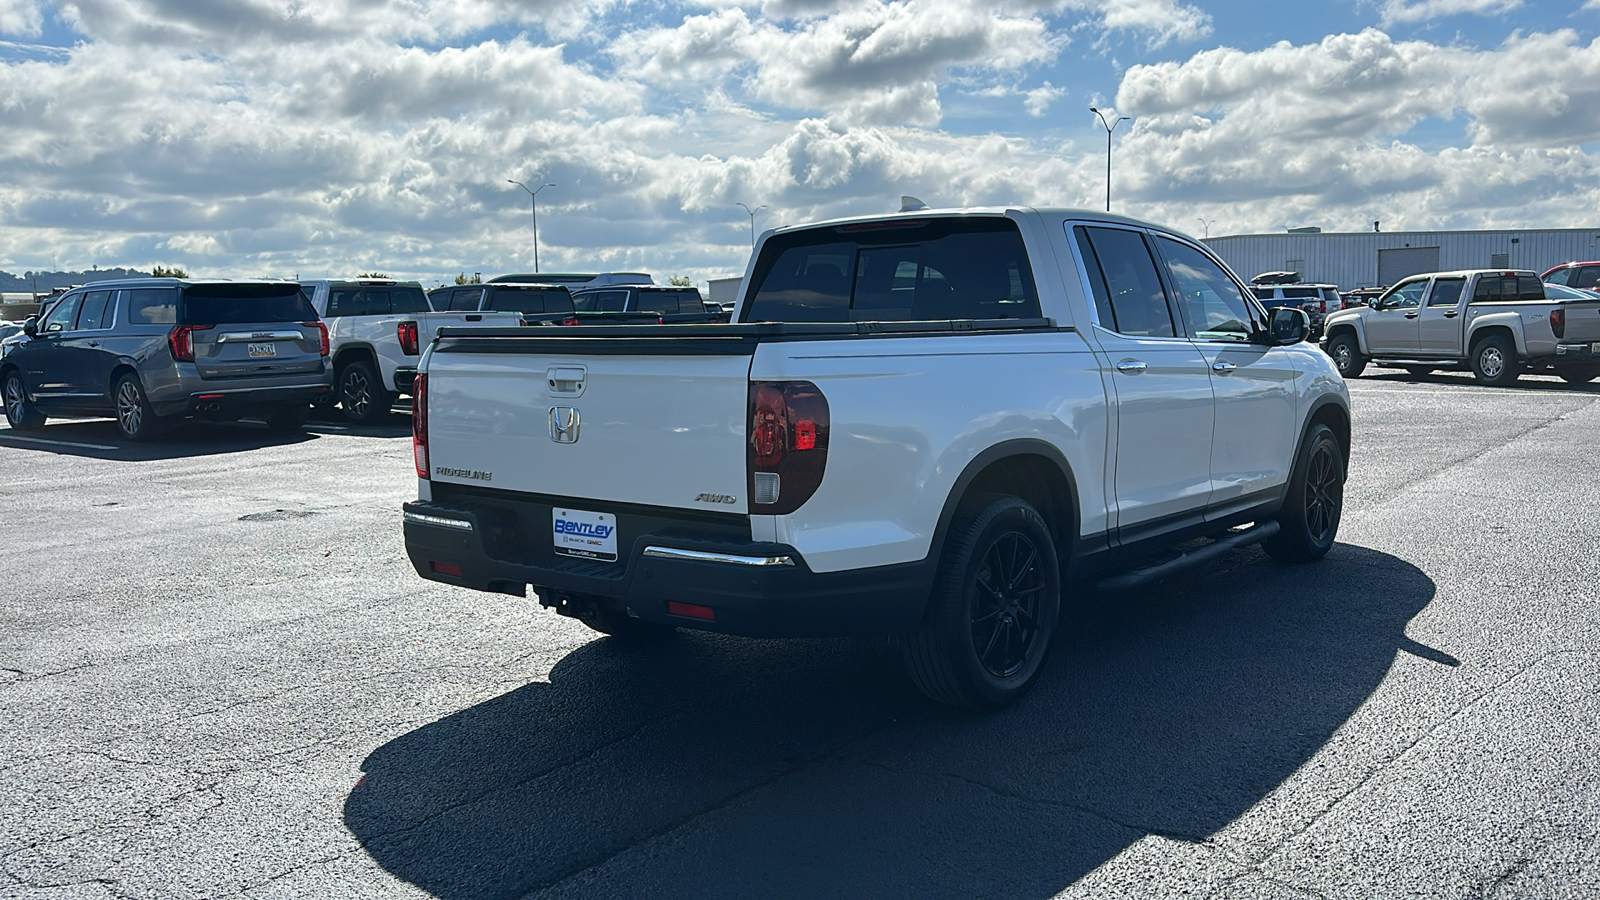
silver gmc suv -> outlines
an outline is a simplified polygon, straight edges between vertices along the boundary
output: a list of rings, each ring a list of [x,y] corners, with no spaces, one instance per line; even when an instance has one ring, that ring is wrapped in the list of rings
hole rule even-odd
[[[98,282],[67,292],[40,318],[25,322],[26,340],[7,340],[0,364],[0,396],[13,429],[39,428],[49,416],[114,415],[122,436],[135,441],[154,439],[174,420],[189,416],[228,420],[259,416],[273,429],[292,430],[304,426],[313,399],[330,391],[329,341],[326,329],[297,283],[269,281],[210,281],[164,278],[146,278]]]

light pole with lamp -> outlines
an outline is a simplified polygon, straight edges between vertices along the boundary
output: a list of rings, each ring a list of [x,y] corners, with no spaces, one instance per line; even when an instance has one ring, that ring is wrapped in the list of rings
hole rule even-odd
[[[743,208],[749,215],[750,219],[751,243],[753,249],[755,241],[755,234],[753,221],[756,213],[766,208],[766,204],[757,207],[753,210],[742,202],[735,203]]]
[[[1215,220],[1208,220],[1203,217],[1197,217],[1204,227],[1204,234],[1205,238],[1209,238],[1209,226],[1214,223]]]
[[[537,193],[547,187],[556,186],[552,183],[544,183],[535,189],[531,189],[521,182],[508,179],[508,183],[515,184],[530,194],[532,215],[535,273],[539,273],[537,218]]]
[[[1124,121],[1129,120],[1129,117],[1120,116],[1114,121],[1108,123],[1104,114],[1095,107],[1090,107],[1090,111],[1095,113],[1106,130],[1107,136],[1107,164],[1106,187],[1106,211],[1110,212],[1111,175],[1112,165],[1112,133],[1117,125]]]

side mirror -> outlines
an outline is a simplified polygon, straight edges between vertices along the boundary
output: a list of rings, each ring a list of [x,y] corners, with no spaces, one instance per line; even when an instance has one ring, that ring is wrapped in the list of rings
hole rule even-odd
[[[38,320],[37,316],[29,316],[25,321],[23,327],[23,331],[30,339],[38,336]]]
[[[1372,297],[1367,300],[1367,305],[1374,310],[1380,310],[1382,307],[1382,302],[1380,297]]]
[[[1283,346],[1296,344],[1306,340],[1310,332],[1310,323],[1308,314],[1301,309],[1292,307],[1276,307],[1269,310],[1267,342],[1273,345]]]

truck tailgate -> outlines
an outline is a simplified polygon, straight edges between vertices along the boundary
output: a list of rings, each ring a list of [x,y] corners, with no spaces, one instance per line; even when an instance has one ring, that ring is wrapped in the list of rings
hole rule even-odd
[[[1600,342],[1600,301],[1580,301],[1561,304],[1565,315],[1565,327],[1562,342]]]
[[[549,352],[549,341],[502,339],[497,346],[487,341],[442,341],[427,362],[429,459],[433,480],[550,496],[576,504],[592,500],[742,514],[747,510],[745,440],[751,355],[740,353],[636,355]]]

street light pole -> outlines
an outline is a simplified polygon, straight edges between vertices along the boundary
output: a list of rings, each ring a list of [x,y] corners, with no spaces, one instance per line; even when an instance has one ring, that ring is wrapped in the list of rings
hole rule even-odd
[[[1095,107],[1090,107],[1090,111],[1095,113],[1106,130],[1107,136],[1107,164],[1106,187],[1106,211],[1110,212],[1111,179],[1112,163],[1112,133],[1117,125],[1130,118],[1123,116],[1119,117],[1113,122],[1108,123],[1104,114]]]
[[[1202,217],[1198,217],[1204,228],[1206,238],[1209,238],[1209,226],[1216,220],[1208,220]]]
[[[751,246],[754,247],[755,239],[755,234],[753,221],[756,213],[766,208],[766,205],[758,206],[753,210],[744,203],[740,202],[735,204],[740,206],[748,213],[750,218]]]
[[[532,215],[535,274],[539,272],[537,216],[537,193],[547,187],[556,186],[552,183],[544,183],[535,189],[531,189],[521,182],[508,179],[508,183],[515,184],[530,194],[530,198]]]

